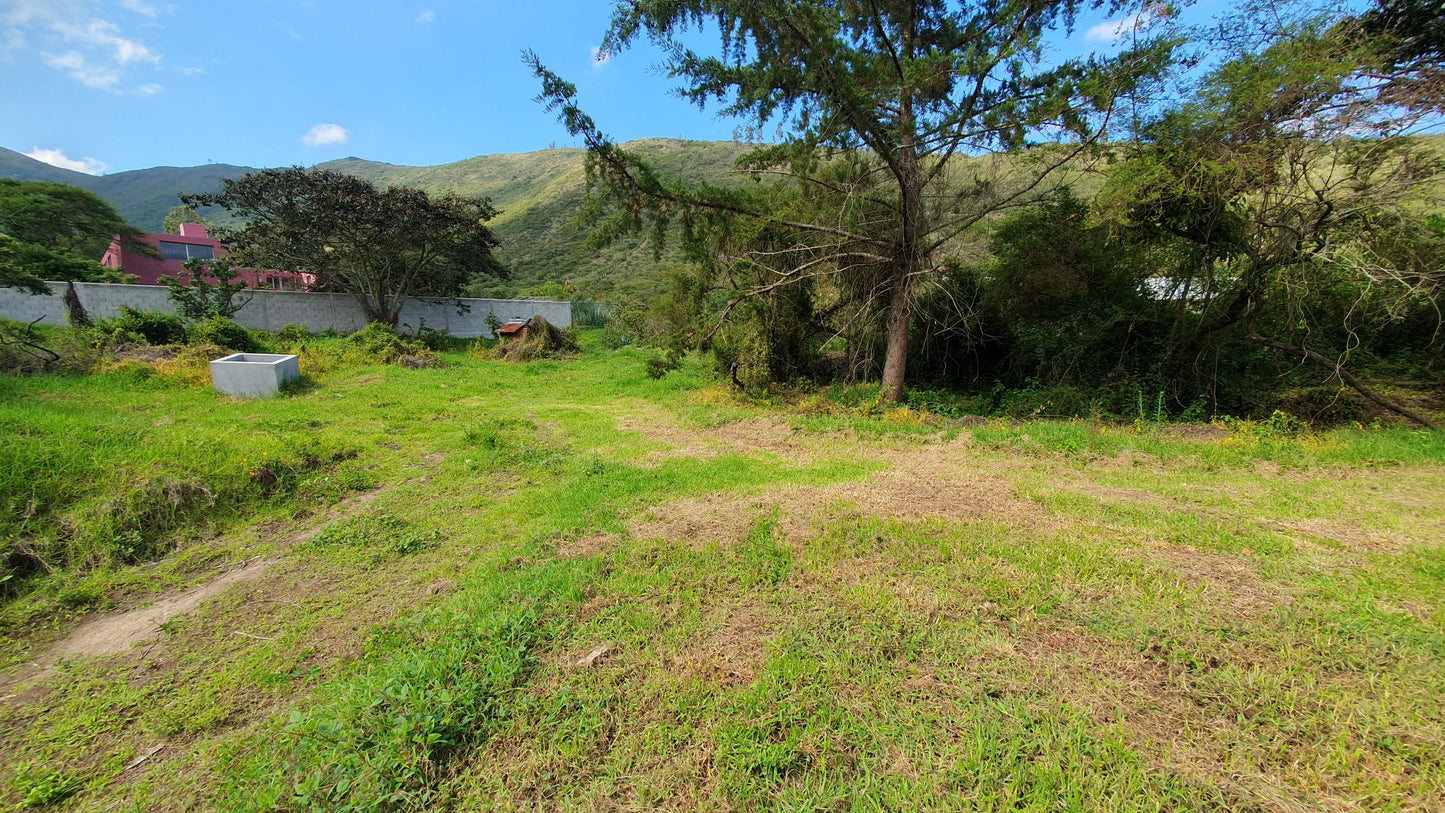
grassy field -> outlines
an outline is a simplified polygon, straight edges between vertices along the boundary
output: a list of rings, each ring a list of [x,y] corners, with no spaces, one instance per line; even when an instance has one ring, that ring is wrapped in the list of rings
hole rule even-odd
[[[220,399],[192,375],[124,365],[105,375],[0,378],[0,539],[25,540],[50,568],[26,564],[0,612],[0,805],[85,810],[753,810],[1433,810],[1445,806],[1445,435],[1386,428],[1295,434],[1288,425],[1183,426],[953,420],[821,396],[774,407],[738,401],[690,364],[658,381],[646,377],[642,353],[589,346],[582,358],[511,365],[451,352],[441,369],[316,364],[308,386],[266,403]]]

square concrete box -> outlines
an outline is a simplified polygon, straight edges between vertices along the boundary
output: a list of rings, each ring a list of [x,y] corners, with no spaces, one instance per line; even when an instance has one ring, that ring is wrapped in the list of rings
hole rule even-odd
[[[210,366],[214,389],[223,394],[245,397],[268,397],[276,394],[284,383],[299,378],[298,356],[293,355],[242,353],[211,361]]]

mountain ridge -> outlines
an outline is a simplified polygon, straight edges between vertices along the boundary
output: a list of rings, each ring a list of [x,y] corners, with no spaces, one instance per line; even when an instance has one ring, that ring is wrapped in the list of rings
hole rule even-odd
[[[380,186],[411,185],[435,194],[451,192],[489,197],[501,213],[489,224],[502,242],[497,255],[511,272],[511,281],[481,281],[472,293],[498,296],[523,294],[547,282],[564,283],[580,296],[607,298],[654,295],[664,284],[667,268],[675,259],[654,259],[653,252],[640,250],[646,237],[638,235],[597,250],[585,249],[586,227],[574,221],[586,192],[583,148],[550,148],[531,152],[479,155],[440,165],[401,165],[351,156],[320,163],[314,166],[360,177]],[[178,203],[177,195],[219,191],[222,178],[237,178],[259,168],[228,164],[211,164],[189,167],[162,166],[95,176],[49,165],[12,150],[0,148],[0,177],[67,183],[89,190],[111,203],[129,223],[145,231],[160,231],[166,213]],[[643,139],[623,145],[646,154],[662,171],[715,180],[730,172],[737,157],[756,146],[742,143]],[[205,213],[221,222],[228,221],[224,212]]]

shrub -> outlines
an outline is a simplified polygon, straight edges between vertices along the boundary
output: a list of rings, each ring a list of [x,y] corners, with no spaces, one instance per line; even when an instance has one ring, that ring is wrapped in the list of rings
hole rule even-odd
[[[186,326],[183,320],[176,316],[158,311],[140,311],[127,306],[122,306],[120,315],[111,319],[97,320],[93,329],[105,340],[120,335],[139,336],[147,343],[152,345],[185,343],[187,335]]]
[[[416,368],[435,367],[440,361],[439,357],[419,341],[400,336],[389,326],[379,322],[370,324],[365,328],[349,336],[347,340],[353,347],[370,360]]]
[[[246,289],[246,283],[229,259],[218,259],[209,262],[194,258],[184,263],[189,278],[183,282],[175,277],[162,277],[161,281],[168,285],[170,299],[176,304],[178,313],[183,317],[196,320],[229,319],[250,301],[249,297],[239,302],[234,301],[235,296]]]
[[[661,379],[669,372],[678,369],[681,365],[680,357],[675,351],[663,354],[659,354],[648,357],[645,361],[646,369],[648,377],[654,379]]]
[[[298,342],[313,338],[315,334],[303,325],[292,323],[286,325],[279,331],[278,336],[282,341],[289,342]]]
[[[192,324],[188,331],[189,341],[196,343],[208,343],[239,352],[259,352],[263,349],[255,336],[247,329],[228,319],[215,317]]]

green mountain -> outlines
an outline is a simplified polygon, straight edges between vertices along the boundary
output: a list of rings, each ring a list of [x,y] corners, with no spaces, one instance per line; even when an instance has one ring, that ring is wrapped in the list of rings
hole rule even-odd
[[[642,237],[623,240],[597,251],[584,248],[587,226],[574,222],[585,193],[583,149],[551,149],[522,154],[480,156],[440,166],[401,166],[349,157],[317,166],[361,177],[380,185],[409,185],[435,193],[453,192],[489,197],[502,212],[491,224],[503,243],[498,253],[513,275],[508,281],[478,286],[477,293],[493,295],[522,294],[546,282],[566,283],[583,296],[602,298],[654,295],[663,283],[668,258],[658,262]],[[218,191],[221,179],[239,177],[254,168],[220,164],[191,167],[161,167],[95,176],[54,167],[0,147],[0,177],[62,182],[82,187],[111,202],[130,223],[146,231],[159,231],[167,211],[177,203],[177,194]],[[661,171],[691,178],[726,182],[736,158],[750,148],[746,144],[650,139],[628,143],[627,147],[648,155]]]
[[[401,166],[352,158],[324,163],[318,166],[361,177],[380,185],[408,185],[436,193],[452,192],[488,196],[502,212],[491,224],[502,242],[499,254],[513,275],[506,284],[479,287],[478,292],[498,295],[525,292],[544,282],[562,282],[588,297],[650,296],[662,286],[669,259],[656,260],[642,237],[621,240],[599,250],[584,247],[588,226],[574,222],[586,192],[583,149],[550,149],[531,153],[481,156],[449,164],[426,167]],[[627,143],[627,148],[647,155],[660,172],[724,183],[732,172],[733,162],[751,147],[739,143],[648,139]]]
[[[177,195],[219,190],[221,178],[238,178],[255,168],[223,164],[210,164],[193,167],[160,167],[96,176],[51,166],[11,150],[0,148],[0,177],[66,183],[92,192],[111,203],[124,218],[134,226],[147,231],[160,231],[166,214],[178,203]]]

